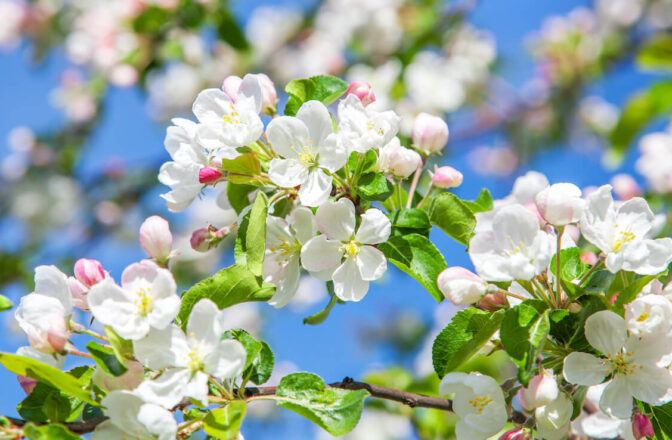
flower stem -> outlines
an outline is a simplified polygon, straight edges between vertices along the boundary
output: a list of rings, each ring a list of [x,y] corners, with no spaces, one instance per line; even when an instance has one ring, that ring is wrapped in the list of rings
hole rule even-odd
[[[412,202],[413,197],[420,177],[422,173],[422,167],[418,167],[414,174],[412,182],[409,190],[408,195],[406,206],[407,209],[411,208]]]
[[[402,190],[402,179],[397,179],[397,181],[395,187],[396,198],[399,209],[403,209],[403,204],[401,192]],[[410,194],[409,197],[410,199]]]
[[[421,208],[424,204],[431,196],[434,191],[435,191],[435,187],[434,186],[430,186],[430,187],[425,195],[420,201],[417,205],[416,208]],[[409,193],[409,200],[412,200],[412,197]]]
[[[100,334],[81,325],[76,323],[73,323],[71,328],[74,333],[81,334],[85,334],[109,343],[109,339],[105,336]]]
[[[556,229],[557,236],[556,255],[556,275],[555,279],[556,283],[556,303],[560,305],[562,297],[562,292],[560,280],[561,275],[560,271],[561,267],[561,241],[565,228],[564,226],[557,226]]]
[[[590,277],[604,262],[604,256],[601,256],[599,259],[580,280],[579,282],[579,286],[582,287],[583,285]]]

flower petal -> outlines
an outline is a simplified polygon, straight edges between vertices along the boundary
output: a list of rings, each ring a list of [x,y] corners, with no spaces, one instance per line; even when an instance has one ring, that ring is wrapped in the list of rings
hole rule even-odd
[[[662,368],[651,365],[641,365],[639,369],[634,371],[633,374],[627,376],[631,395],[637,399],[655,406],[662,405],[672,400],[672,373],[666,368]]]
[[[304,123],[309,132],[310,138],[315,146],[319,146],[327,137],[329,135],[333,133],[333,129],[331,117],[325,105],[319,101],[315,100],[311,100],[302,104],[296,115],[296,117]]]
[[[300,268],[298,256],[294,256],[285,264],[278,265],[278,263],[274,256],[265,260],[264,269],[265,281],[273,284],[277,287],[273,297],[267,302],[271,305],[277,308],[283,307],[292,299],[298,288],[300,277]]]
[[[599,406],[602,411],[608,415],[616,418],[627,419],[631,417],[632,411],[632,395],[629,388],[627,380],[618,377],[609,382],[609,383],[606,387],[599,402]]]
[[[366,281],[376,280],[382,277],[387,268],[387,260],[382,252],[372,246],[365,246],[360,247],[359,252],[356,257],[356,262],[362,279]]]
[[[208,349],[214,349],[220,341],[223,332],[221,328],[219,316],[220,312],[214,302],[205,298],[197,302],[191,312],[187,325],[187,334],[198,342],[200,348],[204,350]]]
[[[148,432],[155,436],[159,440],[167,440],[175,438],[177,431],[177,424],[171,412],[157,405],[151,404],[145,404],[140,407],[137,417],[138,421],[143,425],[144,425]]]
[[[375,208],[371,208],[361,215],[361,223],[356,233],[355,240],[360,243],[367,244],[379,244],[388,240],[391,230],[391,223],[387,216],[379,210]]]
[[[336,134],[331,134],[319,145],[317,146],[318,156],[318,162],[319,166],[328,170],[333,173],[340,169],[345,165],[347,158],[347,150],[338,142],[338,138]]]
[[[163,406],[165,408],[172,408],[180,402],[187,394],[191,397],[201,397],[203,393],[193,391],[200,391],[198,386],[194,387],[189,387],[189,383],[192,379],[192,374],[190,370],[182,368],[174,368],[164,371],[158,378],[151,380],[146,380],[139,385],[134,391],[146,401],[152,403]],[[204,392],[207,400],[207,376],[201,374],[205,379],[205,390]],[[199,373],[194,376],[194,380],[198,379]],[[190,393],[187,392],[188,388],[192,388]],[[192,395],[197,393],[197,396]]]
[[[614,355],[620,353],[626,342],[627,332],[626,324],[623,318],[613,312],[607,311],[601,311],[592,315],[586,320],[585,327],[585,337],[592,346],[606,355]]]
[[[588,386],[598,384],[602,382],[609,372],[608,368],[601,359],[587,353],[579,352],[573,352],[565,358],[563,373],[566,380],[571,383],[575,384]]]
[[[273,183],[286,188],[290,188],[303,184],[308,178],[308,172],[306,168],[302,166],[301,162],[296,159],[276,159],[271,160],[269,167],[269,177]]]
[[[35,270],[35,293],[38,293],[55,298],[63,305],[64,310],[64,314],[68,315],[72,313],[72,302],[70,292],[67,281],[67,276],[54,266],[38,266]]]
[[[316,235],[317,231],[317,226],[313,212],[309,208],[303,207],[299,207],[293,210],[289,220],[295,232],[296,238],[302,244],[306,242]]]
[[[147,336],[139,340],[133,341],[133,348],[135,356],[139,362],[148,368],[155,370],[159,370],[171,367],[177,367],[185,365],[184,359],[190,350],[186,337],[180,328],[172,324],[170,327],[159,330],[155,329],[151,330]]]
[[[216,348],[203,359],[205,372],[221,379],[231,379],[241,375],[246,361],[246,352],[242,345],[237,341],[233,340],[224,340],[219,342]]]
[[[294,117],[285,116],[281,116],[274,119],[268,124],[266,132],[270,143],[275,151],[284,158],[299,159],[298,149],[303,150],[303,146],[308,145],[310,133],[304,122]]]
[[[308,206],[318,206],[324,203],[328,198],[331,192],[332,186],[332,177],[328,175],[321,169],[315,169],[309,173],[307,179],[303,181],[299,190],[298,194],[301,204]]]
[[[358,267],[352,258],[348,258],[333,274],[332,277],[334,284],[334,290],[337,297],[344,301],[359,301],[367,294],[369,287],[369,281],[363,280]]]
[[[348,241],[352,238],[355,227],[355,207],[350,199],[342,198],[337,201],[327,201],[319,207],[316,213],[316,220],[318,229],[330,239],[344,242]]]
[[[149,321],[138,313],[138,308],[129,293],[115,284],[111,278],[107,278],[102,281],[91,288],[87,296],[87,301],[92,314],[102,324],[111,326],[120,336],[126,339],[137,340],[146,336],[150,328]]]
[[[313,272],[318,272],[332,268],[340,263],[342,258],[341,242],[328,239],[326,235],[320,235],[311,239],[302,247],[301,254],[301,258],[302,266],[307,270]]]

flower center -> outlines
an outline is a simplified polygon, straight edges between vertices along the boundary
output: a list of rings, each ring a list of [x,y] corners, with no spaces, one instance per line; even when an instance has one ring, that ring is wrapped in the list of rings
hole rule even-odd
[[[636,321],[638,322],[642,322],[646,320],[649,316],[648,312],[643,312],[637,319]]]
[[[279,246],[272,246],[268,249],[272,252],[277,252],[276,259],[278,266],[280,266],[285,263],[289,262],[292,256],[300,252],[301,248],[301,244],[297,240],[288,241],[281,237],[277,237],[280,242]]]
[[[469,400],[469,404],[470,404],[477,410],[478,414],[482,414],[484,408],[492,402],[492,399],[488,396],[475,396],[474,398]]]
[[[199,371],[203,369],[202,356],[198,348],[198,344],[195,342],[187,356],[187,368],[193,372]],[[194,336],[193,331],[190,335],[190,337],[193,341]]]
[[[643,369],[643,366],[638,366],[631,363],[632,352],[628,352],[624,354],[620,353],[614,356],[612,355],[607,356],[605,362],[610,364],[611,370],[613,375],[617,376],[622,375],[620,376],[630,375],[634,374],[637,368]]]
[[[241,124],[241,122],[239,118],[240,114],[239,113],[233,105],[230,105],[230,110],[232,111],[228,114],[222,116],[222,120],[227,124],[233,124],[237,125]]]
[[[617,238],[614,242],[613,248],[613,252],[618,252],[622,249],[624,245],[632,241],[636,238],[636,235],[632,232],[624,230],[621,230],[615,234]],[[614,225],[617,227],[619,225]]]
[[[309,168],[313,167],[317,165],[317,152],[314,146],[312,140],[308,140],[308,144],[304,145],[296,144],[291,146],[292,150],[297,153],[299,160],[303,168]]]
[[[355,262],[358,254],[360,250],[360,246],[354,239],[349,242],[342,245],[339,249],[339,251],[343,252],[346,259],[352,257]]]
[[[372,121],[374,120],[369,119],[366,123],[367,128],[371,131],[375,131],[376,130],[375,123]],[[379,128],[377,131],[378,135],[384,135],[385,132],[383,128]]]
[[[140,315],[144,317],[151,313],[153,309],[153,303],[154,299],[151,295],[150,297],[151,287],[141,287],[136,293],[136,298],[135,303],[138,308]]]

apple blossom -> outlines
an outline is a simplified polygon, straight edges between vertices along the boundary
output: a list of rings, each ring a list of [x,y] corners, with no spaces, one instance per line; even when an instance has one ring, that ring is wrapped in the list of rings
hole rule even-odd
[[[585,202],[581,197],[581,189],[570,183],[557,183],[545,188],[538,193],[535,198],[537,208],[540,215],[549,223],[556,226],[563,226],[579,221],[585,208]]]
[[[276,291],[268,303],[277,308],[283,307],[290,301],[298,289],[301,273],[300,258],[302,246],[317,234],[317,228],[314,215],[310,209],[303,207],[299,207],[294,210],[286,220],[275,216],[269,216],[267,220],[266,255],[264,261],[264,280],[276,285]]]
[[[129,439],[150,440],[172,440],[176,438],[177,430],[177,423],[170,411],[152,403],[148,403],[140,393],[121,390],[116,390],[109,393],[102,399],[101,404],[105,407],[104,414],[110,418],[99,424],[96,428],[91,438],[93,440]]]
[[[398,137],[394,137],[390,142],[380,149],[379,154],[379,158],[377,164],[379,170],[392,174],[396,177],[405,179],[417,170],[422,164],[422,159],[418,153],[402,146]]]
[[[271,160],[268,173],[271,180],[281,187],[290,188],[300,185],[298,195],[302,205],[315,206],[325,203],[332,190],[332,175],[346,163],[346,152],[337,142],[337,137],[334,133],[330,115],[324,104],[318,101],[308,101],[301,106],[295,117],[281,116],[270,122],[267,128],[268,139],[273,147],[283,158]]]
[[[581,436],[595,438],[613,439],[619,437],[625,440],[634,440],[632,429],[632,423],[630,418],[622,419],[612,417],[599,410],[598,405],[605,388],[609,384],[599,384],[601,385],[590,386],[587,390],[585,404],[598,408],[596,412],[588,413],[584,411],[571,423],[571,433]]]
[[[654,223],[654,216],[645,200],[641,198],[636,197],[616,206],[611,195],[611,185],[604,185],[587,197],[588,206],[580,222],[581,232],[584,238],[596,246],[606,255],[605,264],[606,268],[613,273],[621,270],[632,271],[641,275],[655,274],[665,269],[672,260],[672,239],[668,237],[655,240],[648,238]]]
[[[649,295],[644,295],[627,304],[625,310],[625,318],[629,332],[633,334],[640,335],[657,334],[663,336],[667,336],[672,328],[672,304],[670,300],[661,295],[651,294]]]
[[[500,387],[492,377],[482,375],[478,373],[470,373],[454,372],[448,374],[442,379],[439,389],[440,396],[455,393],[453,400],[453,410],[460,418],[456,425],[455,432],[458,440],[484,440],[496,434],[505,426],[508,417],[503,393]]]
[[[472,237],[469,247],[469,254],[478,274],[487,281],[509,281],[517,279],[529,280],[547,268],[555,249],[555,237],[539,229],[539,224],[535,215],[521,205],[509,205],[498,211],[493,220],[491,229],[479,231]]]
[[[122,274],[122,283],[120,287],[112,279],[108,278],[92,287],[87,298],[91,312],[96,319],[103,324],[111,327],[122,337],[127,339],[136,340],[145,337],[151,328],[165,329],[175,317],[180,307],[180,300],[175,282],[171,273],[149,260],[145,260],[127,267]]]
[[[233,75],[225,78],[222,85],[222,89],[234,103],[241,98],[252,97],[258,105],[260,111],[266,114],[273,115],[277,110],[277,105],[278,99],[274,84],[266,74],[261,73],[257,74],[247,74],[242,78]]]
[[[349,85],[345,93],[346,98],[350,93],[358,97],[364,106],[366,106],[376,101],[375,95],[371,86],[368,82],[362,81],[352,81]]]
[[[89,311],[88,305],[86,297],[88,293],[89,288],[76,279],[74,276],[70,276],[67,280],[71,296],[72,306],[83,311]]]
[[[445,146],[448,140],[449,134],[448,125],[439,117],[425,113],[421,113],[416,116],[413,126],[412,135],[413,145],[427,155],[441,152]]]
[[[96,260],[86,259],[82,258],[82,259],[77,260],[74,266],[74,274],[77,280],[88,288],[103,280],[107,276],[100,262]]]
[[[204,184],[210,184],[217,183],[221,179],[223,175],[220,171],[215,168],[208,166],[200,168],[198,178],[199,176],[199,183]]]
[[[452,167],[448,166],[443,166],[436,169],[432,176],[432,185],[436,187],[445,189],[458,187],[462,184],[463,180],[463,176],[461,172]]]
[[[355,233],[356,220],[354,204],[348,199],[342,198],[337,201],[328,201],[319,207],[316,214],[317,227],[322,234],[311,239],[303,245],[301,252],[301,261],[304,268],[320,279],[333,281],[335,294],[343,301],[360,301],[368,291],[370,281],[380,279],[387,269],[387,262],[384,254],[373,246],[386,241],[391,233],[391,222],[379,209],[371,208],[361,215],[361,224]]]
[[[572,352],[565,358],[563,374],[567,381],[574,384],[588,386],[601,383],[607,376],[612,376],[599,402],[601,410],[608,415],[619,418],[630,418],[632,411],[632,398],[654,405],[661,405],[672,400],[672,373],[666,367],[670,362],[670,340],[667,336],[654,338],[634,335],[628,336],[625,319],[610,311],[600,311],[590,316],[585,322],[585,336],[590,345],[604,354],[606,358],[600,358],[584,352]]]
[[[519,401],[523,409],[530,410],[550,404],[558,398],[559,392],[558,386],[556,380],[552,374],[552,371],[545,371],[544,373],[534,376],[529,382],[528,386],[520,389],[518,396]]]
[[[177,326],[171,325],[163,329],[153,329],[145,338],[134,341],[134,352],[138,360],[148,368],[156,370],[165,370],[158,378],[141,383],[135,391],[149,401],[171,409],[185,397],[190,397],[200,402],[207,402],[209,375],[222,379],[232,379],[242,374],[246,358],[246,351],[238,341],[227,339],[222,339],[223,331],[217,307],[210,299],[202,299],[192,309],[187,325],[186,334]]]
[[[338,131],[339,141],[347,150],[348,154],[354,151],[364,153],[371,149],[380,149],[391,141],[396,135],[399,129],[400,117],[393,111],[378,112],[369,108],[365,108],[363,103],[356,96],[351,94],[340,101],[338,107],[338,116],[339,120]]]
[[[557,398],[544,406],[538,407],[535,411],[535,415],[537,430],[540,437],[547,440],[559,440],[567,437],[568,432],[573,411],[573,407],[572,400],[563,392],[559,392]]]
[[[651,422],[647,415],[643,414],[635,414],[632,421],[632,428],[633,434],[636,440],[640,440],[646,437],[651,438],[655,438],[655,433]]]
[[[488,292],[488,284],[482,279],[467,269],[460,267],[448,267],[439,274],[437,281],[437,285],[446,298],[454,304],[472,304],[480,300]]]
[[[171,251],[173,239],[168,221],[161,217],[154,215],[146,219],[142,224],[139,231],[139,240],[141,245],[148,255],[160,264],[166,262],[171,256]]]

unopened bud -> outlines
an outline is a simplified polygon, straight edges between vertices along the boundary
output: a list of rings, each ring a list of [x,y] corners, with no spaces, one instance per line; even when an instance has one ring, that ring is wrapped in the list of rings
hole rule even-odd
[[[190,239],[190,244],[193,249],[199,252],[205,252],[210,249],[210,245],[214,235],[211,228],[202,228],[194,231]]]
[[[448,267],[442,271],[437,280],[437,285],[446,298],[455,304],[472,304],[478,301],[484,296],[487,291],[487,283],[475,274],[464,268],[460,267]]]
[[[412,139],[414,146],[421,150],[426,154],[438,153],[444,148],[448,140],[449,132],[447,124],[439,117],[425,113],[421,113],[416,116],[413,124],[412,133]]]
[[[352,81],[346,91],[345,96],[352,94],[358,97],[364,106],[376,101],[375,95],[370,84],[364,81]]]
[[[494,312],[500,309],[505,308],[507,304],[506,297],[503,293],[496,292],[486,294],[483,298],[478,304],[479,308],[487,311]]]
[[[570,183],[557,183],[544,189],[536,195],[535,200],[538,211],[547,222],[556,226],[563,226],[568,224],[577,222],[581,217],[585,209],[586,203],[582,197],[581,190],[576,186]]]
[[[88,288],[89,288],[106,278],[106,275],[101,264],[98,260],[81,258],[74,264],[74,274],[78,281]]]
[[[518,394],[519,401],[522,407],[527,410],[532,410],[539,407],[547,405],[557,399],[559,391],[556,380],[552,375],[544,373],[533,377],[526,388],[521,388]]]
[[[170,258],[173,238],[170,229],[168,221],[161,217],[156,215],[148,218],[144,221],[140,228],[139,235],[140,244],[150,257],[154,259],[158,262],[162,262]]]
[[[632,421],[632,426],[633,434],[636,440],[640,440],[646,437],[650,438],[654,438],[655,434],[650,420],[647,415],[643,414],[635,414]]]
[[[596,264],[599,260],[597,255],[593,252],[582,252],[580,255],[580,259],[583,263],[587,264],[592,265]]]
[[[261,73],[257,74],[258,80],[261,87],[262,93],[262,113],[266,114],[271,116],[277,113],[277,105],[278,101],[277,92],[274,84],[270,78],[265,74]]]
[[[19,375],[17,378],[18,380],[20,385],[24,391],[26,395],[27,395],[31,394],[36,385],[38,381],[35,379],[28,377]]]
[[[401,146],[399,139],[395,137],[380,150],[378,165],[380,169],[393,175],[400,178],[406,178],[416,171],[422,164],[422,160],[419,154],[413,150]]]
[[[463,176],[461,172],[454,168],[449,166],[444,166],[435,170],[434,174],[432,176],[432,184],[436,187],[445,189],[450,188],[458,187],[462,184],[463,180]]]
[[[71,296],[73,306],[83,311],[89,311],[87,299],[88,288],[74,277],[68,277],[67,281]]]
[[[215,168],[206,166],[207,167],[202,167],[199,171],[199,182],[202,184],[210,184],[218,182],[222,176],[221,172]]]
[[[527,432],[524,428],[519,428],[508,431],[499,437],[499,440],[530,440],[531,438]]]

